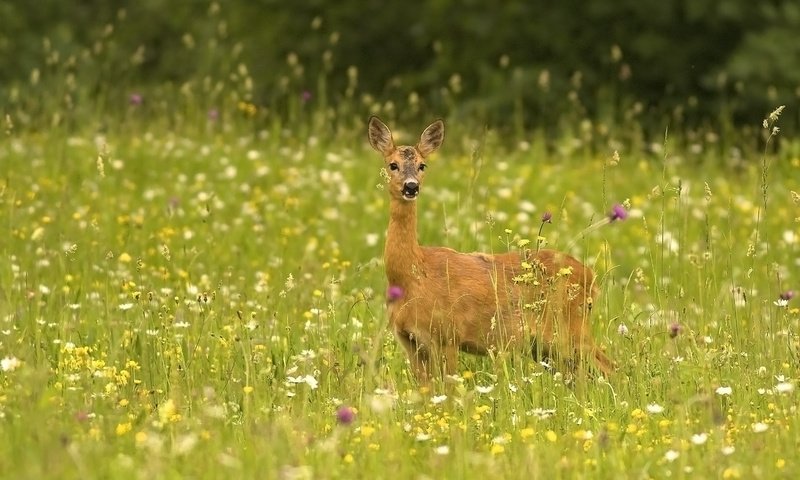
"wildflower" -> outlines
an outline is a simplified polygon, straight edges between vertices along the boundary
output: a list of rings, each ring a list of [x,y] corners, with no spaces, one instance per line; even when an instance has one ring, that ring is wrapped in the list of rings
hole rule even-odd
[[[449,446],[445,445],[442,445],[435,448],[434,451],[437,455],[448,455],[450,451]]]
[[[551,417],[556,414],[556,409],[550,409],[536,408],[526,413],[541,420],[543,420]]]
[[[728,396],[732,394],[732,388],[729,386],[719,386],[715,391],[718,395],[723,396]]]
[[[664,454],[664,459],[668,462],[672,462],[677,459],[680,455],[681,454],[677,451],[673,450],[669,450]]]
[[[669,327],[669,334],[670,338],[674,338],[677,337],[680,332],[682,328],[681,325],[676,322],[673,322]]]
[[[795,297],[795,292],[791,290],[786,290],[788,291],[782,292],[779,296],[779,300],[784,300],[788,302],[790,300]]]
[[[735,451],[735,447],[733,445],[730,445],[726,446],[721,449],[721,453],[726,456],[728,456],[732,455]]]
[[[158,413],[161,424],[165,424],[174,419],[178,416],[178,410],[176,405],[172,398],[168,399],[158,407]]]
[[[629,331],[628,327],[624,324],[619,324],[618,328],[617,330],[619,335],[623,336],[627,336]]]
[[[117,436],[122,436],[126,434],[132,430],[132,426],[131,422],[127,422],[125,423],[121,423],[116,425],[115,432]]]
[[[290,384],[297,384],[306,383],[312,390],[318,388],[318,381],[314,377],[310,375],[304,376],[296,376],[298,377],[287,376],[287,382]]]
[[[611,212],[609,212],[608,217],[610,221],[620,220],[621,221],[625,220],[628,216],[628,213],[624,206],[620,204],[615,204],[612,208]]]
[[[541,218],[541,222],[544,223],[551,223],[552,217],[552,213],[549,211],[545,211],[542,216]]]
[[[774,388],[777,393],[789,393],[793,391],[795,386],[791,383],[781,381],[783,382],[778,383]]]
[[[664,411],[664,407],[660,405],[655,403],[650,403],[652,404],[647,405],[647,411],[652,414],[658,414],[663,412]]]
[[[439,395],[431,398],[431,402],[434,404],[439,404],[443,402],[447,399],[447,395]]]
[[[15,357],[11,356],[7,356],[0,360],[0,369],[5,372],[14,370],[18,368],[22,363]]]
[[[484,386],[480,385],[476,385],[476,392],[484,394],[489,393],[494,389],[494,385],[490,385]]]
[[[355,411],[350,407],[342,405],[337,409],[336,414],[336,419],[338,424],[346,426],[351,424],[355,419]]]
[[[213,122],[218,120],[220,115],[218,109],[214,108],[213,108],[208,111],[207,116],[208,120],[209,120]]]
[[[313,96],[311,92],[307,90],[304,90],[301,95],[301,99],[303,103],[306,103],[311,100]]]
[[[143,97],[141,94],[137,93],[132,93],[129,97],[129,104],[133,106],[138,106],[143,104]]]
[[[695,445],[701,445],[705,444],[709,436],[705,433],[699,433],[701,434],[696,434],[692,435],[691,440],[691,442]]]
[[[380,389],[376,389],[375,395],[371,396],[369,405],[372,411],[376,413],[382,413],[392,408],[395,401],[397,397],[388,392]]]
[[[403,297],[404,293],[403,288],[395,285],[393,285],[388,288],[387,293],[387,300],[389,304]]]
[[[752,425],[752,431],[755,433],[761,433],[766,431],[769,427],[768,425],[762,422],[758,422]]]
[[[578,440],[589,440],[593,438],[594,436],[592,431],[582,430],[578,430],[573,433],[573,438],[577,439]]]
[[[240,101],[237,105],[237,109],[241,112],[247,116],[251,117],[255,116],[258,110],[257,106],[253,104],[248,102]]]

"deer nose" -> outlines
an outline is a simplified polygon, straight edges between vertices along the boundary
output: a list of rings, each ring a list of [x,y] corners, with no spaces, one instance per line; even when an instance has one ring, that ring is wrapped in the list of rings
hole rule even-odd
[[[419,192],[419,184],[417,181],[409,180],[404,183],[403,190],[403,195],[407,197],[416,197]]]

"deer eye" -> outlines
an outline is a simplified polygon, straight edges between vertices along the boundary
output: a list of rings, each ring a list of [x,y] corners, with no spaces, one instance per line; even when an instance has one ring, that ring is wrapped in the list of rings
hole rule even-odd
[[[427,165],[423,163],[424,164],[420,164],[418,168],[420,172],[421,171],[424,171],[426,169]]]
[[[389,164],[389,166],[390,170],[395,171],[399,169],[399,167],[397,163],[393,162]]]

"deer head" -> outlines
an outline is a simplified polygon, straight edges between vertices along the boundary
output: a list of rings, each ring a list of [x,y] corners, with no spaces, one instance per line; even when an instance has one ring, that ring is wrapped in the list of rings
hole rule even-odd
[[[415,146],[395,146],[390,129],[379,119],[374,116],[369,119],[368,133],[371,146],[384,156],[385,168],[388,175],[390,193],[393,199],[401,199],[407,201],[413,201],[417,198],[425,171],[426,166],[425,159],[442,145],[444,137],[444,124],[442,120],[435,121],[424,130],[420,137],[419,143]]]

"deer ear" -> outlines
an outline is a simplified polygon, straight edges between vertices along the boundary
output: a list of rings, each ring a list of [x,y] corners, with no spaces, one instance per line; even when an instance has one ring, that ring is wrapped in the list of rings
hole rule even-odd
[[[388,156],[395,148],[390,129],[376,116],[372,116],[369,120],[368,127],[368,134],[370,145],[376,150],[386,156]]]
[[[423,157],[425,157],[437,150],[442,145],[444,138],[444,123],[441,119],[435,121],[424,130],[421,136],[417,147]]]

